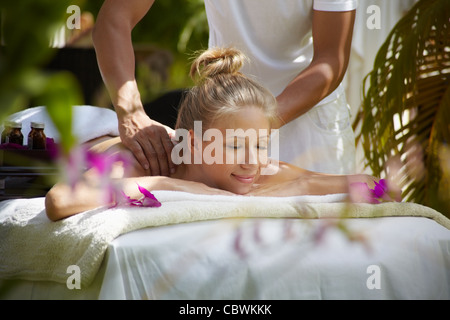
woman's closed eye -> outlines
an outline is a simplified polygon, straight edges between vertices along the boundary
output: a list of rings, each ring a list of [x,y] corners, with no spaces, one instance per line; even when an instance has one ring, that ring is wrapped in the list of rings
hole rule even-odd
[[[257,149],[262,150],[267,150],[268,148],[267,144],[263,143],[257,145]]]
[[[237,145],[233,145],[228,147],[231,148],[237,150],[242,148],[242,146]]]
[[[245,147],[245,144],[240,142],[236,140],[234,141],[229,141],[226,143],[226,147],[230,149],[236,149],[234,150],[241,149],[243,147]]]
[[[242,148],[246,146],[240,143],[229,143],[225,145],[227,148],[237,150]],[[255,147],[255,149],[262,150],[267,150],[268,148],[267,144],[263,143],[259,144],[258,143]]]

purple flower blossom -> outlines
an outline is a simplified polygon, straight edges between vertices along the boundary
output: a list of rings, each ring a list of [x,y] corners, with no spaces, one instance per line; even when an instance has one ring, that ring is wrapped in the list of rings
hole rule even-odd
[[[386,179],[382,179],[378,182],[374,181],[376,186],[373,189],[369,188],[368,183],[358,182],[350,184],[350,193],[351,199],[355,202],[361,202],[361,201],[374,204],[377,204],[381,202],[381,200],[391,200],[388,193],[389,191]]]
[[[367,184],[368,183],[359,182],[355,182],[357,183],[351,183],[350,186],[350,195],[353,202],[363,202],[372,203],[374,204],[379,202],[376,198],[374,194],[372,188],[371,190]]]
[[[128,167],[129,159],[125,157],[120,153],[110,153],[112,154],[104,153],[98,153],[87,150],[85,153],[85,162],[88,169],[95,168],[100,175],[105,175],[110,173],[114,164],[115,163],[120,161],[123,162],[123,167]]]
[[[383,196],[387,193],[388,189],[387,185],[386,180],[382,179],[377,183],[375,180],[375,186],[371,191],[373,194],[375,198],[383,198]]]
[[[139,206],[139,200],[133,199],[132,199],[128,196],[122,191],[116,193],[115,202],[111,207],[130,206]]]
[[[101,181],[106,189],[109,180],[109,176],[115,163],[119,161],[123,161],[123,167],[126,168],[129,164],[129,159],[120,153],[97,153],[90,150],[83,146],[73,147],[64,159],[63,157],[64,171],[68,182],[73,188],[77,182],[83,180],[83,175],[86,170],[91,169],[95,169],[97,172]]]
[[[130,160],[121,153],[95,153],[83,146],[79,146],[71,149],[66,159],[64,170],[67,179],[70,186],[75,187],[76,183],[84,179],[83,175],[86,170],[93,169],[97,172],[101,189],[105,191],[105,203],[115,203],[110,207],[125,206],[152,207],[159,207],[162,205],[151,192],[138,184],[138,190],[142,193],[143,197],[139,199],[133,199],[125,194],[121,189],[119,184],[113,182],[110,177],[113,167],[116,162],[122,162],[125,169],[129,166]]]
[[[4,143],[0,145],[0,149],[11,150],[25,150],[28,148],[25,146],[13,143]]]
[[[138,189],[143,195],[143,197],[139,199],[133,199],[125,194],[124,191],[116,192],[115,202],[112,207],[128,206],[147,207],[159,207],[162,205],[151,192],[138,184]]]
[[[69,153],[61,157],[63,166],[62,170],[66,177],[66,180],[71,187],[74,188],[76,183],[83,180],[83,174],[86,169],[86,157],[87,149],[81,146],[78,146],[71,149]]]
[[[162,205],[161,204],[152,193],[143,187],[142,188],[139,184],[138,187],[139,191],[145,196],[141,199],[141,206],[146,207],[159,207]]]
[[[56,144],[53,138],[48,138],[47,136],[46,141],[46,149],[49,156],[51,160],[53,160],[57,159],[60,155],[60,148],[58,144]]]

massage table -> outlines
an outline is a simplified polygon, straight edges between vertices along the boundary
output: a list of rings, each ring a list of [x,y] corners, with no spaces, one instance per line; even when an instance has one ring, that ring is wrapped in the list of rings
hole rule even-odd
[[[450,224],[447,218],[432,209],[413,203],[351,204],[344,202],[344,195],[302,196],[286,198],[200,195],[171,191],[154,191],[155,196],[163,203],[160,208],[99,208],[56,222],[51,222],[45,215],[44,198],[6,200],[0,204],[0,299],[148,299],[157,300],[174,299],[439,299],[450,299]],[[80,272],[76,279],[74,267]]]
[[[184,192],[154,190],[153,194],[161,203],[161,207],[100,207],[53,223],[46,217],[43,197],[0,201],[0,299],[77,299],[204,300],[242,299],[251,300],[334,299],[439,299],[446,300],[450,298],[450,221],[444,214],[419,204],[403,202],[390,202],[378,204],[348,203],[346,193],[320,196],[273,197],[257,197],[191,194]]]

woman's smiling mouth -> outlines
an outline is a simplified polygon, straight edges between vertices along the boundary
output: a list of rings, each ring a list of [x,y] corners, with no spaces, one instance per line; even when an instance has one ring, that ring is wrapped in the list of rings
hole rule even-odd
[[[246,183],[248,184],[253,183],[255,179],[255,175],[241,175],[231,174],[236,180],[242,183]]]

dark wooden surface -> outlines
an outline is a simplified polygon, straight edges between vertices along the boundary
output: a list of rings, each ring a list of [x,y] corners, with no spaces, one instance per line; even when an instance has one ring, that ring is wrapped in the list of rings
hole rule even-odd
[[[0,150],[0,201],[9,199],[39,197],[44,196],[55,182],[59,172],[57,166],[52,162],[48,153],[44,150]]]

